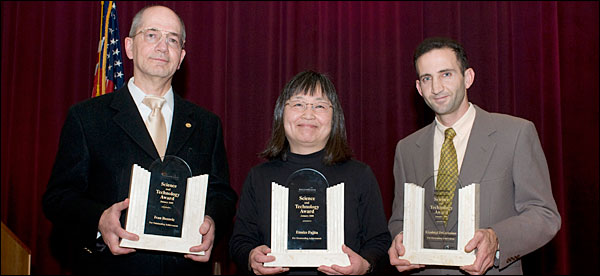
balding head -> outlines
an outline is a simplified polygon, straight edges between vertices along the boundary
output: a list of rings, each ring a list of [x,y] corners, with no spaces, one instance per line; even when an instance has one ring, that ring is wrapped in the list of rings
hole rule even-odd
[[[169,14],[169,13],[176,17],[179,22],[180,27],[180,31],[181,37],[185,43],[186,39],[186,35],[185,26],[183,20],[174,11],[167,7],[163,6],[146,6],[139,11],[133,18],[132,23],[129,34],[129,37],[132,37],[136,35],[142,25],[144,24],[143,19],[144,14],[148,11],[151,15],[156,13]]]

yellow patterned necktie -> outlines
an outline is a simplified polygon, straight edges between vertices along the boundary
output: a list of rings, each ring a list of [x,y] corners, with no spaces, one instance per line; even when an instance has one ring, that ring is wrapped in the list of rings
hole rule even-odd
[[[452,141],[456,134],[456,133],[451,127],[445,130],[445,139],[442,146],[437,178],[436,189],[438,204],[445,226],[447,223],[448,217],[452,207],[452,203],[458,178],[458,170],[456,150]]]

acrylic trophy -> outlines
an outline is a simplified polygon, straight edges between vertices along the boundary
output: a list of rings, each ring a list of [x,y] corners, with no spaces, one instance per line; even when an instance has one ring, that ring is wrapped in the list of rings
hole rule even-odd
[[[202,244],[202,235],[198,232],[204,219],[205,206],[208,181],[208,174],[191,177],[192,173],[187,163],[181,158],[174,156],[165,156],[163,160],[158,159],[152,163],[148,171],[136,164],[133,164],[130,188],[129,205],[127,212],[126,226],[125,230],[140,236],[138,241],[122,239],[120,243],[120,247],[125,247],[164,251],[177,252],[189,254],[204,255],[204,252],[190,252],[189,248]]]
[[[276,260],[269,263],[264,263],[264,267],[317,267],[321,265],[330,266],[334,264],[345,266],[350,265],[349,257],[341,250],[344,242],[344,182],[330,187],[326,178],[320,172],[306,167],[295,172],[287,180],[284,187],[272,181],[271,219],[271,251],[268,255],[275,256]]]
[[[460,266],[473,264],[475,260],[475,251],[466,254],[464,248],[468,241],[472,239],[479,226],[479,184],[474,183],[464,187],[459,178],[452,198],[450,191],[437,189],[435,183],[435,177],[431,176],[423,184],[404,183],[404,213],[403,244],[405,248],[405,254],[399,258],[408,260],[413,264],[439,265],[446,266]],[[451,201],[452,205],[442,204],[447,201]]]

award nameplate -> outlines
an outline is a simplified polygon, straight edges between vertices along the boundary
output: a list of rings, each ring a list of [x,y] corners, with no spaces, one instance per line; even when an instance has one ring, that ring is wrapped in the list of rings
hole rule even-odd
[[[410,183],[404,183],[404,209],[403,242],[405,249],[405,255],[398,258],[408,260],[412,264],[440,265],[445,266],[461,266],[474,264],[475,258],[475,250],[469,253],[464,252],[464,248],[479,227],[479,184],[474,183],[465,187],[457,189],[458,195],[454,195],[454,202],[446,224],[442,222],[437,203],[436,195],[432,190],[436,190],[432,176],[425,185],[421,186]]]
[[[163,251],[178,252],[188,254],[204,255],[206,252],[190,252],[190,248],[201,244],[202,236],[199,232],[200,227],[204,220],[204,216],[208,181],[208,174],[191,177],[191,171],[188,165],[180,158],[173,156],[166,156],[163,161],[158,160],[153,163],[149,172],[137,164],[133,164],[130,188],[129,205],[127,211],[126,226],[125,230],[140,236],[138,241],[122,239],[120,243],[121,247],[136,248]]]
[[[276,258],[274,262],[264,263],[264,267],[318,267],[322,265],[330,266],[336,264],[342,266],[350,265],[349,257],[341,250],[344,242],[344,182],[330,187],[327,181],[321,173],[313,169],[301,169],[292,174],[287,182],[287,188],[272,181],[271,218],[271,253],[267,254]]]

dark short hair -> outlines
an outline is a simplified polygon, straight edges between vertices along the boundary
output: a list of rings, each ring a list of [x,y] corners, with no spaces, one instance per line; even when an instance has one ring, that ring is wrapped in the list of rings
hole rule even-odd
[[[271,160],[279,158],[286,160],[287,158],[286,153],[289,147],[289,142],[286,137],[283,119],[285,104],[289,99],[298,94],[305,94],[314,95],[319,86],[323,96],[327,97],[333,107],[333,111],[331,131],[325,147],[326,154],[323,160],[325,164],[330,165],[348,160],[352,157],[352,152],[348,144],[346,134],[344,114],[334,86],[325,74],[309,70],[300,73],[293,77],[285,86],[277,99],[273,115],[273,120],[271,137],[265,150],[258,156]]]
[[[428,52],[437,49],[448,48],[454,51],[460,67],[462,75],[469,68],[470,68],[466,52],[461,44],[456,41],[449,38],[441,37],[432,37],[426,39],[418,45],[415,51],[414,56],[414,66],[417,74],[417,78],[419,78],[419,74],[417,66],[417,59]]]

